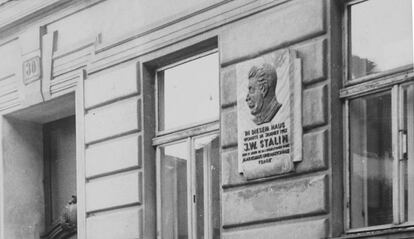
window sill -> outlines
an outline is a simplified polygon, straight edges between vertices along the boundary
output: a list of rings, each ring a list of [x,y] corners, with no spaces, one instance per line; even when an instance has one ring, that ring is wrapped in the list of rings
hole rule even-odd
[[[348,233],[344,235],[337,237],[332,237],[332,239],[341,239],[362,238],[373,238],[380,239],[378,238],[395,239],[399,238],[397,239],[413,238],[414,236],[414,225],[411,225],[407,227],[395,227],[387,229],[372,231],[356,232],[352,233]]]

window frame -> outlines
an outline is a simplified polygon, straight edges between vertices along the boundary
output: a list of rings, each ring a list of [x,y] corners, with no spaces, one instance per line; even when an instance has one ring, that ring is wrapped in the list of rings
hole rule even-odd
[[[219,53],[218,49],[216,48],[186,58],[182,60],[155,69],[154,85],[155,107],[155,135],[152,141],[152,145],[155,149],[155,153],[156,199],[156,220],[157,238],[163,238],[162,223],[162,215],[161,208],[162,202],[161,197],[162,193],[161,184],[161,147],[172,145],[179,143],[186,143],[188,148],[187,157],[188,157],[187,178],[187,221],[189,238],[197,238],[197,221],[196,212],[197,202],[194,201],[196,191],[195,156],[194,143],[196,139],[213,135],[215,135],[220,139],[220,123],[219,125],[220,112],[216,117],[199,122],[195,122],[177,127],[169,129],[160,130],[159,99],[159,83],[158,74],[162,71],[212,54]],[[209,233],[212,231],[212,221],[205,222],[211,218],[211,212],[207,211],[204,215],[204,219],[203,223],[205,227],[205,233],[212,238]],[[203,198],[211,198],[211,192],[207,189],[207,194]],[[219,74],[217,77],[218,91],[220,88],[219,82],[220,76]],[[206,185],[206,178],[204,178],[204,185]],[[220,102],[217,106],[220,111]],[[220,64],[216,65],[220,70]],[[208,202],[213,203],[210,199]],[[207,203],[204,200],[204,205]],[[212,182],[208,181],[207,184]]]
[[[395,187],[396,179],[394,168],[396,170],[396,164],[399,163],[396,156],[395,143],[395,127],[396,123],[395,120],[392,120],[391,125],[392,136],[393,168],[393,203],[393,224],[387,224],[357,228],[351,228],[351,195],[350,190],[351,186],[350,157],[350,111],[349,112],[350,104],[350,100],[352,100],[364,96],[370,95],[381,92],[390,91],[391,97],[391,111],[393,115],[395,112],[395,89],[396,86],[379,89],[372,92],[367,92],[345,99],[344,106],[344,146],[345,170],[344,179],[345,187],[344,185],[345,193],[344,207],[345,211],[345,233],[365,232],[392,228],[396,222],[395,211],[395,204],[398,199],[394,196],[395,194],[394,190],[399,189]]]
[[[366,233],[376,231],[382,231],[396,228],[400,229],[414,226],[414,221],[404,221],[405,214],[403,206],[404,204],[404,191],[402,188],[403,183],[402,170],[402,140],[400,130],[404,120],[403,101],[403,91],[405,86],[410,85],[414,85],[414,69],[413,64],[398,67],[393,69],[371,74],[354,79],[350,79],[351,36],[350,31],[351,27],[350,14],[350,6],[371,0],[345,0],[344,3],[342,24],[343,28],[343,77],[343,87],[340,89],[339,96],[343,103],[343,142],[344,174],[343,178],[344,186],[344,198],[343,202],[344,214],[344,231],[346,234],[361,233]],[[391,94],[391,114],[398,117],[392,117],[391,127],[392,135],[393,175],[392,183],[393,203],[393,223],[389,224],[370,226],[358,228],[351,228],[351,198],[350,189],[351,185],[350,158],[350,100],[369,95],[389,90]]]
[[[198,126],[202,127],[203,126],[217,121],[218,123],[218,118],[213,118],[198,122],[196,122],[176,127],[170,129],[166,129],[160,130],[160,115],[159,111],[160,107],[159,96],[159,73],[163,71],[183,64],[212,54],[218,53],[218,49],[216,47],[215,49],[206,51],[193,56],[188,57],[184,59],[162,67],[157,68],[155,71],[155,107],[156,105],[155,112],[155,130],[156,138],[160,136],[167,135],[181,131],[184,131],[191,128],[197,128]],[[216,83],[219,85],[219,82]],[[219,75],[218,78],[219,80]]]
[[[414,79],[410,79],[410,81],[399,83],[398,82],[393,85],[370,92],[366,92],[346,98],[344,104],[344,141],[345,175],[344,173],[345,195],[344,205],[345,211],[345,232],[348,233],[365,232],[414,226],[414,221],[404,221],[405,213],[403,210],[403,206],[405,204],[403,190],[401,190],[403,177],[401,176],[402,164],[401,162],[406,161],[403,157],[403,145],[402,134],[401,134],[404,117],[403,106],[403,88],[410,85],[414,86]],[[391,97],[391,115],[398,115],[398,117],[392,117],[391,127],[392,133],[393,177],[393,223],[359,228],[351,228],[350,203],[351,203],[350,190],[351,185],[350,180],[351,175],[350,170],[350,123],[349,104],[350,100],[384,91],[390,91]]]
[[[343,47],[343,63],[344,67],[343,76],[343,86],[350,86],[359,84],[364,82],[368,82],[374,79],[392,76],[396,74],[414,70],[414,63],[397,67],[392,69],[376,73],[371,74],[361,77],[354,79],[353,80],[349,78],[351,69],[350,65],[351,65],[350,59],[352,46],[351,37],[351,24],[350,19],[351,19],[350,15],[351,13],[349,9],[352,5],[356,5],[365,2],[373,0],[344,0],[345,4],[343,18],[343,38],[344,42]]]

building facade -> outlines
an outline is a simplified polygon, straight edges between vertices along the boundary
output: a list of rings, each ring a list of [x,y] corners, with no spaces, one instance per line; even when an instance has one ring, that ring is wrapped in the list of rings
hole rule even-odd
[[[0,239],[69,238],[91,239],[154,238],[164,239],[331,238],[414,238],[414,94],[412,0],[190,0],[178,1],[158,0],[148,1],[126,0],[0,0],[0,172]]]

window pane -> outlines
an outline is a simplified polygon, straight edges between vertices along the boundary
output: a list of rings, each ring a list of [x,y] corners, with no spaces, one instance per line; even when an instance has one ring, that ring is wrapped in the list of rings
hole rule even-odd
[[[351,44],[350,74],[352,79],[368,75],[374,73],[380,72],[411,64],[413,63],[413,57],[412,55],[413,49],[411,7],[411,0],[371,0],[350,6],[351,27],[350,36]]]
[[[403,94],[403,101],[404,121],[402,133],[402,146],[403,151],[401,165],[403,179],[402,181],[403,185],[404,207],[404,221],[414,221],[414,149],[413,144],[414,146],[414,85],[409,85],[411,86],[404,87]]]
[[[219,82],[218,63],[218,54],[214,53],[167,69],[156,74],[158,78],[159,106],[158,112],[159,114],[159,130],[165,130],[203,122],[210,120],[218,119],[219,109],[219,97],[218,86]]]
[[[392,212],[392,160],[391,103],[391,94],[387,92],[372,95],[356,99],[350,101],[350,189],[351,203],[350,208],[351,224],[351,228],[356,228],[393,223]]]
[[[219,161],[219,141],[217,135],[209,135],[211,136],[206,136],[196,139],[194,144],[195,150],[195,156],[196,196],[196,209],[197,239],[206,239],[219,238],[220,227],[219,194]]]
[[[188,239],[188,214],[187,200],[188,196],[187,181],[188,153],[187,143],[184,142],[173,145],[160,147],[160,157],[161,166],[160,164],[161,171],[160,175],[161,197],[162,238],[171,239]]]

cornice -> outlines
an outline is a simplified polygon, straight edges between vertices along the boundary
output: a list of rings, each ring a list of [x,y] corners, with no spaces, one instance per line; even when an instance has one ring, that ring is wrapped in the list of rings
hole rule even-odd
[[[18,1],[13,1],[7,2],[0,6],[0,32],[9,29],[18,25],[23,22],[27,21],[32,18],[43,14],[57,7],[69,3],[75,0],[20,0]]]
[[[224,0],[194,11],[191,11],[178,17],[174,16],[166,22],[165,18],[162,22],[147,26],[137,31],[133,36],[127,37],[121,40],[96,46],[95,54],[87,69],[90,74],[101,70],[111,66],[146,54],[169,45],[203,34],[224,26],[230,23],[254,14],[291,1],[292,0]]]

